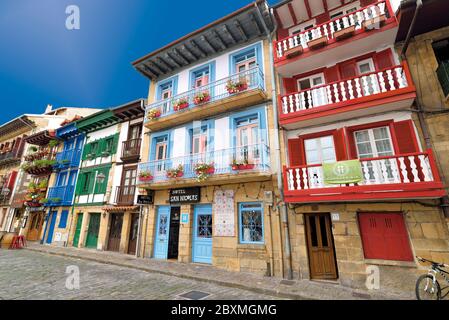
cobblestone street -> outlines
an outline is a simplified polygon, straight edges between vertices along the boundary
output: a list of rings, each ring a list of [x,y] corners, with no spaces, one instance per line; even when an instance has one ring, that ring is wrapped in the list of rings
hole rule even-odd
[[[23,250],[18,251],[0,250],[0,299],[131,299],[135,300],[148,299],[167,299],[171,300],[182,299],[179,295],[192,291],[199,291],[211,294],[204,299],[277,299],[271,296],[253,293],[248,291],[202,282],[122,267],[77,259],[46,254]],[[66,268],[72,265],[78,266],[80,271],[80,290],[68,290],[65,285],[67,277]]]

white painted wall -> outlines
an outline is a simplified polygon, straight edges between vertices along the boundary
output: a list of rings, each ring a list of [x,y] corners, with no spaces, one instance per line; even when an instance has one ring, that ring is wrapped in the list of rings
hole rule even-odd
[[[188,135],[187,128],[185,127],[180,127],[182,128],[178,128],[173,131],[173,156],[174,158],[179,157],[181,157],[185,155],[187,151],[186,148],[186,138]]]

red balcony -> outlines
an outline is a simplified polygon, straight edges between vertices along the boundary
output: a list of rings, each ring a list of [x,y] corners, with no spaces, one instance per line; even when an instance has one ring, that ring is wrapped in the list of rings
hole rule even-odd
[[[383,0],[342,16],[332,19],[301,32],[279,40],[274,43],[276,49],[275,62],[278,71],[281,75],[286,76],[311,70],[321,67],[324,61],[328,64],[343,60],[355,52],[363,53],[376,50],[381,47],[394,44],[398,26],[396,18],[388,0]]]
[[[406,61],[403,64],[335,82],[329,83],[309,89],[291,93],[279,97],[279,106],[280,122],[283,127],[290,129],[325,123],[331,119],[345,120],[356,117],[369,115],[377,113],[410,108],[416,96],[415,88]]]
[[[326,185],[323,180],[324,175],[322,165],[308,165],[289,167],[284,167],[284,190],[286,201],[291,203],[298,202],[323,202],[330,201],[334,202],[345,201],[396,199],[424,199],[439,198],[445,195],[442,183],[440,179],[434,158],[431,149],[425,152],[413,153],[382,157],[360,159],[363,175],[363,179],[361,183],[338,185]]]

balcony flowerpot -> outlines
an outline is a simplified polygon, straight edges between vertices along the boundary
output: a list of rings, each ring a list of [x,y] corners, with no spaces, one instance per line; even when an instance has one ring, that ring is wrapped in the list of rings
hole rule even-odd
[[[321,48],[327,45],[328,41],[327,36],[322,36],[322,37],[312,40],[307,43],[309,48],[312,50],[320,49]]]
[[[211,98],[209,93],[208,92],[204,92],[196,95],[193,100],[195,105],[203,104],[204,103],[209,102]]]
[[[153,180],[155,178],[152,176],[149,176],[145,177],[139,177],[139,181],[142,182],[149,182]]]
[[[232,165],[231,168],[232,166],[232,170],[236,171],[239,170],[239,165]]]
[[[356,29],[355,24],[354,26],[350,26],[348,27],[335,32],[334,34],[334,38],[338,41],[340,41],[348,38],[354,35]]]
[[[303,53],[303,49],[302,45],[300,45],[289,49],[284,52],[284,54],[286,57],[286,58],[290,59],[297,56],[301,55]]]
[[[384,25],[387,19],[385,14],[378,17],[376,17],[363,21],[362,25],[365,30],[368,31],[376,29]]]
[[[157,109],[153,109],[149,111],[147,115],[147,118],[149,121],[154,120],[160,118],[161,114],[161,110]]]
[[[243,164],[242,166],[241,164],[239,170],[249,170],[253,169],[255,165],[253,164]]]
[[[180,99],[174,103],[173,107],[174,111],[177,111],[185,109],[189,107],[189,101],[188,103],[187,99]]]

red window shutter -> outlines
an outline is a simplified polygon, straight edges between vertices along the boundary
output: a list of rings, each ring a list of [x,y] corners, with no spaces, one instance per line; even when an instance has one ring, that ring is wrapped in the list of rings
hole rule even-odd
[[[304,157],[303,144],[301,139],[297,138],[298,139],[289,139],[288,142],[288,148],[289,160],[290,166],[298,166],[303,165],[305,164]]]
[[[365,7],[370,5],[378,1],[376,0],[360,0],[360,3],[361,7]]]
[[[14,187],[17,175],[17,171],[12,171],[9,175],[6,185],[6,187],[12,191]]]
[[[326,68],[324,72],[325,73],[326,83],[329,83],[339,81],[339,76],[338,69],[337,65],[329,68]]]
[[[355,61],[350,61],[348,62],[342,63],[340,66],[340,70],[341,78],[344,79],[353,78],[357,76],[357,72],[356,63]]]
[[[404,120],[406,121],[394,122],[393,124],[396,141],[396,146],[398,154],[403,154],[419,152],[419,149],[417,139],[414,128],[412,120]]]
[[[329,21],[330,19],[330,17],[329,12],[326,12],[320,15],[315,18],[316,19],[316,23],[317,25],[322,24]]]
[[[346,129],[347,140],[348,146],[347,146],[349,157],[349,159],[357,159],[358,157],[357,149],[354,136],[354,131]]]
[[[348,159],[347,154],[347,148],[345,140],[345,132],[344,128],[342,128],[337,130],[334,134],[334,138],[335,150],[337,161],[341,161],[346,160]]]
[[[365,258],[370,259],[378,259],[402,261],[413,261],[413,257],[407,232],[402,214],[398,213],[360,213],[358,217],[363,247]]]
[[[392,55],[391,49],[387,49],[380,52],[375,53],[374,58],[377,68],[377,70],[381,70],[393,67],[394,65],[394,61]]]
[[[277,33],[278,39],[283,39],[289,36],[289,34],[288,29],[286,29],[278,28]]]
[[[297,91],[297,89],[296,80],[293,78],[283,78],[284,89],[286,94],[289,94]]]

